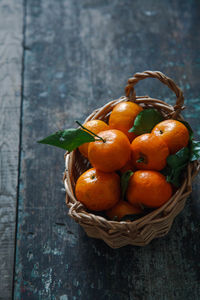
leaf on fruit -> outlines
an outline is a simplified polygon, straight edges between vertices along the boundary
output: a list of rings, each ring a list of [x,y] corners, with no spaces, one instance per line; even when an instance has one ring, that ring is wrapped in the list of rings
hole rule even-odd
[[[155,109],[145,109],[139,113],[135,119],[133,127],[129,130],[129,132],[133,132],[138,135],[140,135],[146,133],[150,133],[154,127],[155,125],[164,120],[164,118],[160,112],[159,112]]]
[[[176,153],[172,155],[168,156],[167,161],[167,166],[162,172],[166,177],[167,182],[169,182],[173,184],[174,186],[179,187],[181,183],[181,178],[183,171],[186,167],[189,161],[190,153],[189,148],[185,147],[186,148],[183,148]]]
[[[190,145],[190,161],[194,161],[200,158],[200,141],[191,140]]]
[[[89,142],[95,141],[94,137],[92,135],[85,131],[79,128],[75,129],[71,129],[59,131],[39,141],[38,142],[38,143],[51,145],[54,146],[64,149],[70,152],[78,147],[83,144]]]
[[[174,154],[167,157],[167,163],[171,168],[175,168],[174,169],[179,167],[189,161],[189,150],[186,146],[185,148],[183,148]]]
[[[126,192],[128,185],[130,177],[134,174],[133,173],[131,170],[129,170],[124,173],[123,174],[121,177],[121,185],[122,195],[122,199],[126,198],[125,197]]]
[[[179,167],[178,167],[175,169],[171,169],[170,173],[166,178],[167,182],[172,183],[175,187],[179,187],[181,184],[181,178],[183,170],[186,168],[187,164],[187,163],[183,165]]]
[[[182,121],[178,120],[184,125],[186,125],[184,126],[188,129],[189,135],[189,140],[192,141],[194,133],[193,135],[193,131],[189,123],[185,121]]]
[[[184,124],[188,130],[189,134],[189,147],[188,145],[190,152],[190,161],[194,161],[199,159],[200,157],[200,141],[193,140],[194,133],[189,123],[185,121],[179,121]]]

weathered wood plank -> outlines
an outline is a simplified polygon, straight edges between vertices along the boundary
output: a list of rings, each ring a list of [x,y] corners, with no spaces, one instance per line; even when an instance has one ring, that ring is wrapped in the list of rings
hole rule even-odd
[[[2,0],[0,3],[0,129],[0,216],[0,299],[4,300],[11,299],[12,291],[14,253],[16,205],[17,193],[18,171],[19,142],[20,122],[21,88],[22,56],[23,6],[22,1]]]
[[[37,140],[60,128],[74,126],[74,119],[84,120],[89,112],[105,103],[110,97],[114,98],[122,95],[125,82],[134,72],[149,69],[158,69],[170,76],[183,87],[189,109],[184,113],[199,135],[199,125],[198,110],[200,65],[199,64],[200,3],[196,1],[133,1],[129,0],[101,1],[86,0],[78,1],[69,0],[57,1],[51,0],[47,1],[29,0],[27,4],[24,97],[22,143],[23,151],[20,179],[19,216],[16,268],[15,299],[36,299],[83,300],[98,299],[133,300],[146,299],[151,300],[186,299],[198,300],[200,295],[198,260],[200,245],[198,226],[199,222],[199,182],[195,181],[193,194],[189,199],[183,212],[177,217],[170,233],[165,238],[154,240],[148,247],[141,248],[128,246],[121,249],[113,250],[109,248],[101,241],[88,238],[80,227],[67,216],[62,180],[62,172],[64,168],[63,151],[55,148],[36,144]],[[168,99],[172,104],[174,97],[170,91],[154,80],[147,80],[137,86],[137,93],[141,95],[148,94],[160,98]]]

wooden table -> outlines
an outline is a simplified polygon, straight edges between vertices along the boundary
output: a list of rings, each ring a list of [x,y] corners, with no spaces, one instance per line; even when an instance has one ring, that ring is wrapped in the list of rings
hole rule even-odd
[[[200,97],[200,2],[193,0],[189,1],[117,0],[57,0],[23,0],[0,0],[0,7],[0,196],[0,300],[33,300],[78,300],[103,299],[128,300],[200,300],[200,263],[199,259],[200,245],[199,225],[200,213],[200,185],[197,177],[193,185],[193,192],[187,201],[187,205],[175,221],[170,232],[166,237],[155,240],[145,247],[128,246],[114,250],[110,248],[100,240],[88,238],[81,227],[68,217],[62,178],[64,167],[64,150],[37,144],[36,141],[59,129],[75,127],[75,120],[83,121],[92,110],[124,94],[124,87],[128,78],[137,71],[152,70],[159,70],[173,78],[184,91],[186,107],[184,114],[196,133],[196,138],[200,138]],[[137,85],[137,95],[149,95],[174,103],[176,99],[168,89],[153,79],[149,79]]]

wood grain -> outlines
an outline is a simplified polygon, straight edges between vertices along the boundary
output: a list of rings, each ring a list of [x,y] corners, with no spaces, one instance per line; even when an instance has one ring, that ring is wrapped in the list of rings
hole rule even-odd
[[[143,248],[128,246],[120,249],[112,250],[101,241],[88,238],[80,226],[67,216],[62,179],[64,168],[64,151],[48,146],[36,144],[36,141],[59,129],[74,127],[76,118],[81,121],[95,108],[101,106],[111,98],[115,98],[124,94],[124,87],[127,79],[137,71],[143,71],[148,69],[159,70],[175,80],[183,89],[188,107],[184,115],[199,136],[199,87],[200,67],[199,62],[200,42],[199,38],[200,18],[200,3],[196,1],[167,1],[127,0],[123,1],[91,0],[75,1],[71,0],[53,1],[27,0],[25,59],[22,146],[23,150],[21,159],[18,231],[16,265],[15,299],[103,300],[147,300],[189,300],[198,300],[200,295],[199,284],[200,275],[198,266],[199,262],[200,241],[198,228],[199,224],[199,181],[195,181],[192,194],[184,210],[176,219],[169,234],[165,237],[155,240],[149,245]],[[166,87],[149,78],[136,87],[136,94],[141,95],[147,94],[173,103],[176,99]]]
[[[23,21],[23,8],[22,1],[4,0],[0,2],[0,90],[0,176],[0,279],[0,299],[5,300],[11,299],[12,291],[13,267],[14,255],[16,204],[17,194],[18,172],[19,143],[20,127],[21,86],[22,59]]]

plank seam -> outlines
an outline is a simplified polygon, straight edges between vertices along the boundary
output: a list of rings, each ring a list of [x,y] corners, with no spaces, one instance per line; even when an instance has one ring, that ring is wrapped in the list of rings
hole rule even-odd
[[[24,90],[24,80],[25,60],[25,49],[26,39],[25,41],[26,27],[27,7],[27,0],[23,0],[23,10],[22,41],[22,58],[21,65],[22,63],[21,76],[21,91],[20,116],[20,120],[19,141],[18,170],[17,186],[16,201],[16,213],[15,224],[16,222],[15,229],[15,236],[14,259],[13,270],[12,291],[12,299],[14,300],[15,294],[15,278],[16,264],[17,246],[18,226],[18,219],[19,201],[20,187],[21,167],[21,162],[22,142],[22,138],[23,118],[23,110]]]

